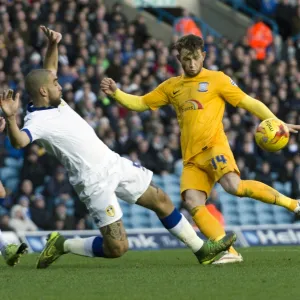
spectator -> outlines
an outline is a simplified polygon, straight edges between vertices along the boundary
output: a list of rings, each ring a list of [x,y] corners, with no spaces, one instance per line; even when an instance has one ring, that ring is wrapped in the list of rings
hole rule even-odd
[[[73,189],[68,180],[66,176],[66,172],[64,168],[60,166],[56,169],[56,170],[54,175],[46,185],[45,190],[45,194],[49,199],[49,201],[54,201],[52,200],[62,194],[72,194]]]
[[[250,46],[254,49],[256,53],[256,57],[258,60],[262,60],[266,58],[267,48],[272,44],[273,40],[272,32],[270,28],[265,24],[261,21],[258,21],[248,29],[248,42]]]
[[[269,163],[267,162],[263,162],[261,168],[258,172],[255,178],[255,180],[262,182],[270,186],[274,185],[273,184],[272,176],[271,175],[271,167]]]
[[[38,230],[37,226],[25,215],[23,207],[20,205],[14,205],[11,210],[11,219],[9,223],[9,225],[13,230],[17,232],[20,231],[34,231]]]
[[[0,217],[0,230],[3,231],[11,231],[15,230],[10,226],[10,217],[7,215],[3,215],[1,216]]]
[[[65,205],[66,204],[60,203],[55,208],[54,216],[55,224],[55,229],[58,230],[69,230],[74,229],[75,223],[74,217],[67,214],[67,209]]]
[[[17,202],[23,196],[24,196],[30,200],[33,198],[33,185],[31,181],[26,179],[21,182],[20,189],[15,198]]]
[[[49,230],[53,228],[54,226],[53,221],[50,214],[46,209],[46,205],[45,201],[44,196],[40,194],[36,194],[33,200],[32,204],[30,208],[30,213],[32,221],[36,224],[39,229],[45,230]]]
[[[21,172],[21,180],[23,180],[27,179],[31,181],[33,185],[33,189],[34,189],[39,186],[43,185],[46,173],[44,168],[43,166],[39,161],[39,157],[32,146],[29,150],[29,152],[26,158],[25,158],[23,166]]]

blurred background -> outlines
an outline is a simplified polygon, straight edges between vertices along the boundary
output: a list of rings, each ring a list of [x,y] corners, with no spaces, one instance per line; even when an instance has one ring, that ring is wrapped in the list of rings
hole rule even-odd
[[[181,208],[179,183],[182,166],[179,138],[179,128],[174,110],[170,107],[139,113],[128,111],[100,91],[100,81],[105,77],[112,77],[125,92],[142,95],[154,89],[158,84],[172,76],[180,75],[182,71],[171,48],[172,43],[185,34],[192,33],[203,37],[207,54],[205,67],[212,70],[221,70],[231,77],[246,93],[264,102],[278,117],[287,122],[300,124],[300,0],[294,0],[144,0],[126,0],[116,2],[112,0],[67,0],[63,1],[49,0],[0,0],[0,89],[10,88],[20,93],[22,101],[18,121],[21,127],[29,99],[24,90],[24,77],[32,69],[41,68],[46,45],[46,41],[38,26],[42,24],[64,34],[59,47],[59,82],[63,88],[63,99],[92,126],[97,134],[112,150],[154,171],[154,182],[167,192],[177,207]],[[0,137],[0,178],[7,190],[8,195],[0,210],[0,230],[44,230],[95,229],[93,222],[68,181],[64,168],[35,143],[22,150],[13,149],[4,132]],[[300,198],[300,176],[299,135],[292,135],[288,145],[284,150],[274,154],[263,152],[255,145],[253,132],[260,121],[243,110],[227,106],[223,123],[243,178],[256,179],[268,184],[291,197]],[[214,214],[226,225],[287,224],[297,222],[294,215],[279,207],[271,206],[248,199],[239,199],[225,193],[217,184],[207,204]],[[162,226],[155,215],[137,206],[132,206],[120,201],[124,214],[125,228],[145,228]]]

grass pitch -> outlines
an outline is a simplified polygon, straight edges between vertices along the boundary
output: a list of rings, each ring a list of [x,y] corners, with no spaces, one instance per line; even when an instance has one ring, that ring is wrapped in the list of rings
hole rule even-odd
[[[220,266],[203,266],[199,265],[193,255],[187,250],[181,250],[128,252],[123,258],[111,260],[86,258],[67,254],[46,270],[35,270],[35,263],[37,256],[32,254],[24,257],[19,265],[14,268],[7,267],[0,257],[0,300],[7,300],[11,299],[34,300],[53,299],[58,300],[94,300],[134,299],[145,300],[152,299],[173,300],[182,299],[186,300],[235,299],[242,300],[247,299],[299,299],[300,295],[298,286],[300,262],[300,247],[267,247],[265,248],[252,248],[240,250],[245,259],[245,263]]]

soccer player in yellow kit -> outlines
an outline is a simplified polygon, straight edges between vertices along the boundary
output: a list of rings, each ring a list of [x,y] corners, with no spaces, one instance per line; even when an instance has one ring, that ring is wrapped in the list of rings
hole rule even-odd
[[[255,115],[262,120],[276,117],[263,103],[249,96],[239,89],[232,79],[222,72],[213,71],[203,68],[203,62],[205,58],[204,45],[202,38],[194,35],[188,35],[180,38],[174,46],[178,53],[178,58],[185,74],[168,79],[151,92],[143,96],[129,95],[118,89],[115,82],[109,78],[105,78],[101,83],[101,88],[107,95],[111,95],[121,104],[129,109],[136,111],[154,110],[162,106],[171,104],[175,108],[181,132],[181,142],[183,161],[183,171],[181,179],[181,195],[198,228],[206,237],[217,240],[225,236],[225,231],[219,222],[210,214],[205,205],[206,200],[216,182],[219,182],[228,193],[241,197],[250,197],[268,203],[282,206],[296,213],[300,213],[300,206],[297,200],[291,199],[281,194],[272,188],[260,182],[252,180],[240,180],[240,174],[223,128],[222,121],[226,102],[234,106],[243,108]],[[244,259],[231,247],[229,252],[224,254],[216,263],[225,263],[240,262]],[[297,132],[299,125],[287,124],[290,132]]]

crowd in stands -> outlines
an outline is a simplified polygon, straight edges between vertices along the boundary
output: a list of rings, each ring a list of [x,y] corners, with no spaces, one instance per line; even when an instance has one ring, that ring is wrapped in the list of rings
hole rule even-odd
[[[279,28],[279,31],[283,38],[285,39],[291,36],[295,36],[300,34],[300,0],[245,0],[245,2],[248,6],[269,17],[275,20]]]
[[[97,134],[111,149],[152,170],[158,175],[175,174],[180,175],[181,160],[179,128],[174,110],[169,106],[159,110],[140,113],[130,112],[120,106],[101,92],[98,85],[103,77],[112,77],[125,92],[141,95],[146,93],[168,78],[182,74],[182,70],[171,47],[149,35],[143,16],[137,14],[135,21],[129,21],[123,13],[121,4],[115,4],[109,12],[101,0],[35,1],[22,1],[16,0],[12,2],[0,1],[0,89],[11,88],[20,93],[22,100],[18,122],[21,127],[29,98],[24,89],[24,78],[30,70],[42,67],[47,41],[38,26],[42,24],[62,33],[63,38],[59,46],[59,62],[58,79],[63,88],[63,99],[91,125]],[[83,229],[94,228],[84,206],[78,199],[68,180],[64,168],[35,143],[22,150],[13,149],[4,132],[0,137],[0,178],[8,189],[8,195],[1,208],[0,226],[2,230],[25,228],[29,230],[42,229]],[[216,40],[213,36],[205,36],[205,48],[207,52],[205,67],[214,70],[222,70],[234,80],[248,94],[262,101],[280,118],[287,122],[300,124],[300,44],[289,39],[280,50],[270,46],[264,60],[256,61],[256,52],[248,45],[247,35],[237,45],[225,38]],[[254,143],[253,132],[260,121],[243,110],[228,106],[224,119],[224,127],[235,156],[243,178],[255,178],[270,185],[275,182],[288,183],[290,196],[300,198],[300,176],[299,135],[292,135],[289,144],[283,151],[273,154],[261,152]]]

